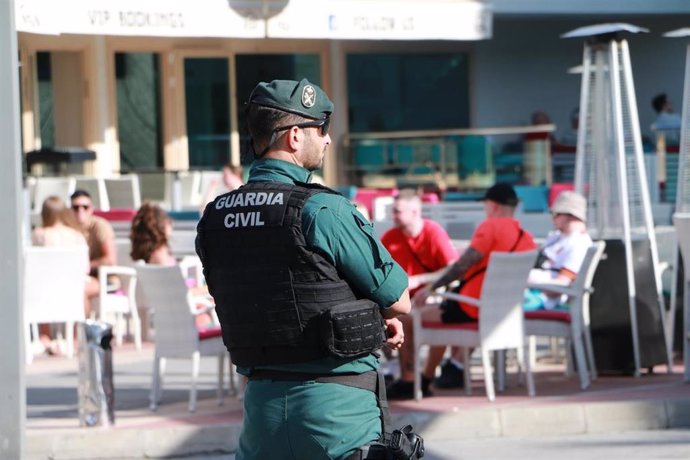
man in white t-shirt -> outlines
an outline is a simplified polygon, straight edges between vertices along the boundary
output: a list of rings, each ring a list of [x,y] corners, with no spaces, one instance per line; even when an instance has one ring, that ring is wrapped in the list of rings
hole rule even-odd
[[[592,240],[588,233],[586,225],[586,199],[581,195],[573,191],[563,191],[558,195],[551,209],[555,230],[550,233],[541,248],[539,267],[532,270],[529,277],[529,283],[552,283],[568,285],[576,278],[581,266],[588,248],[592,245]],[[562,304],[566,300],[559,294],[533,290],[529,290],[526,296],[524,308],[530,310],[542,308],[553,309]]]

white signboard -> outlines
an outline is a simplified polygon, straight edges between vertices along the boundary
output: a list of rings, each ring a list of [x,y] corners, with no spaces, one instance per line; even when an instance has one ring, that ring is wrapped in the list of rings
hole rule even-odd
[[[189,37],[220,37],[261,38],[265,37],[265,21],[245,18],[236,13],[229,5],[227,0],[53,0],[17,0],[16,21],[18,31],[47,34],[66,33],[70,34]]]
[[[290,0],[282,11],[266,21],[260,18],[268,3],[260,0],[240,2],[227,0],[16,0],[16,23],[18,31],[42,34],[67,34],[184,37],[358,39],[391,40],[476,40],[492,38],[492,16],[490,7],[482,1],[474,0]],[[232,8],[232,4],[243,6],[242,14]]]
[[[472,0],[421,0],[415,1],[403,0],[292,0],[280,14],[268,20],[268,36],[274,38],[364,39],[387,40],[478,40],[492,38],[492,11],[485,3]]]
[[[16,0],[15,5],[15,25],[17,31],[56,35],[60,33],[56,27],[55,14],[52,7],[58,2],[51,2],[48,0],[32,0],[28,1]]]

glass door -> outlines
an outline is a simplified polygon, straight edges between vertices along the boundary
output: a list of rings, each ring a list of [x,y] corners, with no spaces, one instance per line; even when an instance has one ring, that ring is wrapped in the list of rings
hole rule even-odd
[[[230,98],[229,91],[230,87],[228,57],[185,57],[184,62],[184,69],[186,122],[190,168],[218,168],[229,161],[231,149]]]
[[[146,169],[155,170],[163,167],[162,132],[159,57],[157,53],[115,53],[115,72],[118,130],[121,171],[142,170]]]

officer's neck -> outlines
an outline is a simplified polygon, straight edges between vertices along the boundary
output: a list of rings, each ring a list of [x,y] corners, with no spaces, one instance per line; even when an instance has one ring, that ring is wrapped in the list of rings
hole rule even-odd
[[[280,150],[276,149],[268,152],[264,155],[264,158],[268,158],[281,160],[286,162],[291,163],[304,168],[304,165],[300,158],[298,153],[284,150]]]

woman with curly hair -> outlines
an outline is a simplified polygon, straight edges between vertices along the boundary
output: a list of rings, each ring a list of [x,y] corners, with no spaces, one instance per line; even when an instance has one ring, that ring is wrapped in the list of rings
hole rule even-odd
[[[175,265],[177,262],[170,249],[168,241],[172,231],[172,221],[166,212],[159,206],[149,202],[145,202],[141,207],[136,214],[132,222],[130,235],[131,245],[131,256],[133,260],[144,260],[146,263],[158,265]]]
[[[144,260],[147,264],[168,266],[177,265],[177,261],[173,255],[168,242],[172,231],[172,221],[166,212],[161,207],[147,201],[140,207],[133,220],[130,234],[131,246],[131,256],[133,260]],[[189,291],[192,300],[197,308],[196,322],[199,327],[211,326],[214,321],[207,311],[213,306],[213,302],[209,302],[208,287],[206,285],[192,287]]]

